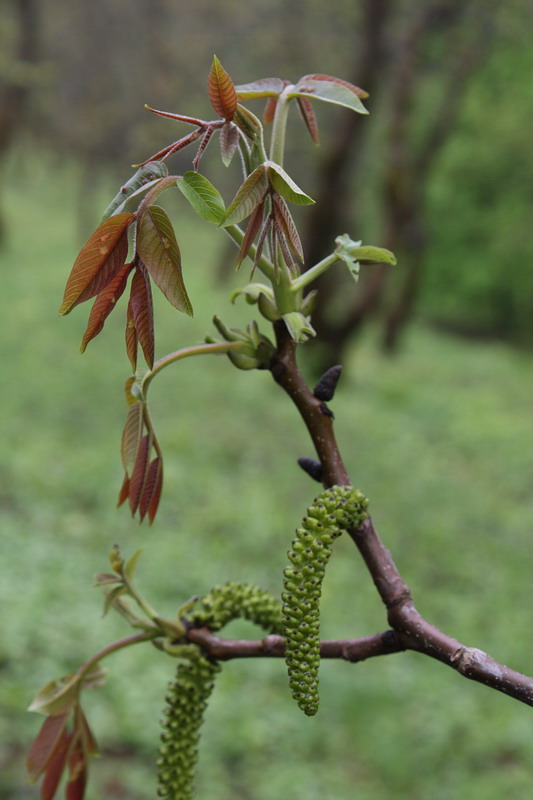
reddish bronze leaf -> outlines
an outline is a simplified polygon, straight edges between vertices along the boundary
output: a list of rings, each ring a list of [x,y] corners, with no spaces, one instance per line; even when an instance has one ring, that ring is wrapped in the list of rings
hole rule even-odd
[[[129,504],[132,515],[134,515],[139,505],[141,495],[147,472],[149,451],[151,446],[150,435],[146,434],[140,440],[135,466],[130,480],[129,495]]]
[[[298,107],[305,125],[314,143],[319,145],[319,138],[318,125],[312,104],[307,98],[301,97],[297,97]]]
[[[172,225],[165,211],[157,205],[151,205],[143,215],[138,226],[137,251],[139,256],[155,283],[174,307],[192,317],[192,307],[182,278],[181,255]]]
[[[130,213],[121,213],[108,218],[99,226],[79,253],[66,284],[63,301],[59,311],[61,315],[67,314],[78,304],[96,295],[104,289],[121,269],[127,256],[128,247],[127,228],[136,216]]]
[[[47,767],[40,794],[41,800],[53,800],[57,790],[66,765],[70,747],[73,739],[73,734],[63,731],[63,734],[55,749],[54,754]]]
[[[159,469],[158,471],[156,481],[150,502],[148,509],[148,516],[150,525],[152,524],[156,515],[158,508],[162,489],[163,479],[163,463],[161,460]]]
[[[154,499],[157,496],[154,512],[149,522],[151,522],[157,508],[157,504],[161,490],[162,480],[162,461],[160,457],[156,457],[149,465],[146,475],[146,479],[143,486],[139,506],[140,519],[142,522]]]
[[[143,428],[143,403],[138,402],[129,406],[126,423],[123,431],[121,445],[121,455],[124,468],[127,475],[132,475],[136,461]]]
[[[129,495],[130,480],[127,474],[126,474],[120,491],[117,503],[117,507],[119,507],[128,499]]]
[[[262,119],[265,124],[271,123],[273,121],[277,105],[277,97],[269,97],[266,102],[264,110]]]
[[[87,779],[87,763],[86,754],[84,750],[81,736],[78,731],[73,745],[69,759],[69,779],[66,786],[65,794],[66,800],[83,800]]]
[[[153,368],[155,347],[154,338],[154,324],[152,294],[149,280],[143,265],[139,264],[134,274],[131,286],[130,301],[135,330],[138,340],[141,345],[147,365],[151,368]]]
[[[237,97],[234,85],[231,79],[220,63],[217,57],[214,57],[208,81],[208,93],[211,104],[215,111],[222,117],[227,120],[232,120],[237,106]]]
[[[126,350],[133,372],[136,372],[137,360],[138,339],[136,331],[131,298],[127,308],[127,319],[125,331]]]
[[[281,196],[273,194],[273,210],[275,220],[293,251],[303,263],[304,258],[302,244],[295,224],[287,205]]]
[[[233,122],[225,122],[220,131],[220,147],[222,160],[225,166],[229,166],[237,148],[239,143],[239,129]]]
[[[34,782],[46,768],[48,764],[53,757],[57,747],[60,745],[66,726],[69,710],[61,714],[49,716],[45,719],[43,724],[31,747],[27,760],[27,768],[30,781]]]
[[[124,292],[129,274],[132,268],[132,263],[127,263],[122,268],[112,280],[97,296],[91,310],[88,321],[87,327],[82,340],[82,344],[80,350],[82,354],[85,351],[87,344],[101,332],[104,326],[105,320],[114,308],[118,300]]]
[[[261,226],[265,202],[264,199],[255,209],[250,217],[240,249],[237,261],[237,266],[238,268],[247,255],[254,241]]]

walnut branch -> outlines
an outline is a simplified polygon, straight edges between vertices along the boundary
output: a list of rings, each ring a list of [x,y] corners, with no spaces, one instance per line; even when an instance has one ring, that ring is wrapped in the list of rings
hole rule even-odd
[[[481,650],[467,647],[438,629],[421,616],[414,606],[409,588],[401,576],[390,553],[384,545],[374,527],[372,520],[369,516],[360,527],[349,532],[364,561],[387,611],[388,622],[392,629],[387,635],[393,637],[394,649],[386,651],[413,650],[434,658],[457,670],[460,674],[511,696],[529,705],[533,705],[533,678],[518,673],[497,662]],[[274,325],[278,347],[271,361],[270,369],[275,380],[289,395],[298,409],[307,427],[323,469],[322,478],[325,487],[335,485],[352,485],[336,443],[331,413],[328,408],[313,395],[300,372],[296,360],[296,346],[282,321]],[[333,643],[322,643],[333,649]],[[377,655],[386,653],[378,649]],[[359,645],[354,644],[356,654]]]

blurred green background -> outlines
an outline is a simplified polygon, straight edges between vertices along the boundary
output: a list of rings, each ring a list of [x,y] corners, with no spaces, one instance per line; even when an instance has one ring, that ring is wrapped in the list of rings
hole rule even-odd
[[[166,464],[165,494],[155,525],[141,528],[113,506],[122,477],[118,450],[124,411],[123,303],[82,358],[77,353],[87,315],[85,307],[63,320],[55,314],[73,258],[132,164],[183,133],[143,111],[143,103],[202,116],[210,113],[203,88],[214,51],[237,83],[272,74],[290,78],[316,71],[352,78],[372,30],[372,5],[385,15],[374,82],[366,135],[342,171],[356,237],[379,244],[390,238],[393,165],[407,175],[421,141],[447,127],[446,101],[453,121],[423,177],[400,198],[416,199],[416,219],[425,235],[413,238],[413,218],[395,232],[402,262],[369,314],[343,347],[345,371],[334,404],[338,436],[355,483],[371,497],[373,517],[424,615],[451,635],[526,673],[532,672],[530,531],[533,525],[532,239],[530,233],[533,169],[529,142],[533,102],[530,4],[438,2],[423,26],[418,5],[405,2],[278,2],[176,3],[169,0],[84,2],[11,0],[4,5],[0,25],[0,197],[2,228],[2,437],[0,447],[1,579],[0,691],[0,794],[10,800],[32,800],[39,792],[25,783],[24,757],[41,720],[24,711],[39,686],[77,667],[92,651],[129,631],[114,615],[101,619],[101,595],[90,585],[117,541],[126,554],[145,546],[138,577],[146,595],[162,614],[172,616],[179,603],[227,579],[253,582],[278,592],[289,539],[316,490],[294,464],[298,456],[312,454],[302,424],[268,374],[237,372],[223,357],[182,363],[158,378],[150,398]],[[400,654],[358,665],[323,663],[321,674],[321,708],[317,718],[306,719],[291,701],[281,661],[235,662],[225,666],[206,718],[197,794],[225,799],[446,800],[530,798],[533,749],[530,709],[416,654]],[[87,695],[85,706],[104,753],[93,765],[88,799],[139,800],[155,796],[154,768],[163,695],[175,663],[147,646],[110,658],[107,685]],[[227,304],[230,288],[245,283],[248,274],[236,275],[218,235],[198,222],[182,200],[164,201],[175,222],[195,317],[192,321],[156,302],[157,355],[204,338],[214,311],[233,324],[250,320],[250,307]],[[365,635],[385,628],[383,610],[352,545],[341,539],[327,572],[322,619],[324,638]],[[324,142],[318,151],[294,123],[289,153],[299,185],[317,195],[345,116],[318,109]],[[394,359],[382,355],[386,319],[417,261],[417,287]],[[415,71],[402,73],[412,89],[399,130],[403,155],[394,152],[393,84],[417,30]],[[224,174],[212,144],[203,170],[231,195],[239,176]],[[304,369],[312,381],[318,357],[311,347],[303,348]],[[341,313],[347,284],[340,282],[330,304]],[[248,624],[233,624],[228,635],[256,636]],[[369,280],[350,292],[350,298],[369,290]],[[185,157],[172,165],[176,172],[188,168]],[[452,72],[462,62],[466,76]]]

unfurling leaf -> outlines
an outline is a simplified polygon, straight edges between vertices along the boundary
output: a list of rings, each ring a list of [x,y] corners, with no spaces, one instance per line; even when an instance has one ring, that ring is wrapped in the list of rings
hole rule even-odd
[[[137,362],[138,338],[135,326],[131,297],[127,309],[127,319],[125,331],[126,350],[133,372],[136,372]]]
[[[150,435],[146,434],[140,439],[135,465],[130,480],[129,495],[128,499],[131,512],[133,516],[138,508],[144,483],[145,481],[148,464],[149,451],[151,447]]]
[[[300,343],[305,342],[308,338],[316,335],[316,333],[309,320],[309,319],[299,312],[290,312],[282,315],[282,318],[293,340]]]
[[[44,686],[37,694],[27,710],[42,713],[49,715],[56,715],[68,712],[74,706],[77,701],[80,689],[80,680],[79,676],[73,674],[69,674],[60,679],[55,679]]]
[[[302,77],[298,83],[298,85],[309,80],[331,82],[339,84],[349,89],[353,93],[361,99],[365,99],[369,96],[368,92],[353,84],[343,79],[325,74],[309,74]]]
[[[129,405],[126,423],[122,434],[121,455],[125,472],[129,475],[132,475],[136,460],[143,428],[143,403],[139,402]]]
[[[158,508],[159,501],[162,488],[163,474],[163,465],[160,457],[156,457],[148,466],[139,504],[140,519],[142,522],[147,512],[150,523],[152,523]]]
[[[265,105],[262,117],[263,123],[268,124],[272,122],[274,118],[278,102],[277,97],[269,97]]]
[[[151,368],[153,367],[155,346],[154,333],[154,326],[152,296],[149,280],[144,267],[141,262],[137,267],[132,281],[130,299],[132,315],[136,334],[143,351],[147,365]]]
[[[319,144],[318,124],[316,118],[311,102],[306,97],[297,97],[297,103],[301,116],[312,139],[315,144]]]
[[[26,763],[29,780],[35,782],[38,778],[47,767],[54,755],[54,753],[61,745],[65,732],[69,711],[64,711],[63,713],[49,716],[45,719],[40,730],[31,747]]]
[[[268,169],[268,177],[273,188],[287,201],[297,205],[302,205],[313,204],[315,201],[302,191],[281,166],[274,162],[268,161],[263,166]]]
[[[237,106],[237,97],[234,85],[231,79],[220,63],[217,57],[214,56],[212,65],[208,81],[208,92],[210,101],[212,106],[217,113],[226,120],[232,120]]]
[[[211,184],[209,180],[199,173],[193,171],[189,171],[184,174],[183,179],[178,182],[178,187],[199,216],[208,221],[216,223],[220,223],[224,217],[225,211],[224,201],[216,188]]]
[[[237,259],[237,267],[239,267],[248,254],[251,247],[258,233],[262,223],[265,203],[264,199],[256,207],[252,213],[246,229]]]
[[[293,251],[303,263],[304,257],[301,241],[295,223],[285,202],[280,195],[274,194],[273,199],[273,205],[274,217],[276,222],[280,228],[289,245]]]
[[[267,97],[277,97],[283,90],[287,82],[279,78],[265,78],[246,84],[236,86],[235,89],[238,99],[249,99]]]
[[[234,118],[234,122],[239,128],[248,138],[253,140],[261,130],[261,124],[258,118],[248,109],[239,103],[238,102]]]
[[[230,165],[238,145],[239,141],[239,128],[232,122],[226,122],[220,130],[220,145],[222,161],[226,167]]]
[[[154,185],[154,182],[168,175],[168,170],[165,164],[161,161],[153,161],[148,164],[141,166],[134,174],[121,188],[104,212],[102,221],[115,214],[121,211],[126,202],[135,196],[145,191],[149,188]]]
[[[123,293],[127,284],[128,277],[133,266],[132,262],[125,264],[112,280],[97,296],[92,307],[89,317],[87,327],[82,340],[82,344],[80,350],[82,354],[86,350],[87,344],[101,332],[104,326],[105,320],[114,308],[117,302]]]
[[[347,82],[327,76],[320,77],[316,76],[305,76],[296,85],[289,95],[291,97],[302,97],[319,100],[351,109],[359,113],[364,114],[368,113],[360,98],[360,94],[361,90],[353,91],[358,88]]]
[[[222,224],[225,226],[232,224],[237,224],[250,215],[253,210],[262,202],[269,186],[266,164],[261,164],[248,176],[239,189],[227,210]]]
[[[115,214],[103,222],[92,235],[78,255],[66,284],[63,301],[59,311],[60,316],[67,314],[78,304],[100,293],[113,279],[122,268],[126,259],[128,247],[127,229],[136,216],[129,213]]]
[[[157,205],[153,205],[148,208],[139,221],[137,239],[137,252],[155,283],[172,305],[192,317],[192,307],[183,281],[181,263],[181,255],[172,225],[165,211]]]

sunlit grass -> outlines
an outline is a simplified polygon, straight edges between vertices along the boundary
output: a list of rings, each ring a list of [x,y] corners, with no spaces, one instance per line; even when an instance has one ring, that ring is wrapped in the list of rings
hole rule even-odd
[[[0,761],[4,765],[0,785],[6,798],[37,798],[36,788],[25,789],[21,758],[40,722],[24,711],[37,687],[77,666],[90,652],[128,631],[112,614],[101,620],[101,596],[91,587],[94,573],[107,568],[107,551],[117,541],[126,554],[145,546],[138,577],[151,602],[169,617],[185,599],[227,579],[250,581],[279,592],[286,548],[310,498],[319,490],[294,464],[298,455],[313,455],[300,419],[266,372],[237,372],[223,356],[183,363],[160,376],[151,389],[154,417],[166,458],[165,492],[155,526],[140,527],[114,506],[122,475],[118,450],[124,414],[123,383],[129,372],[123,345],[124,300],[82,358],[77,353],[88,310],[84,305],[62,320],[55,314],[76,248],[73,173],[43,171],[8,188],[10,247],[0,255],[3,279],[2,404],[6,421],[0,442],[2,603]],[[530,532],[533,526],[532,356],[495,345],[467,344],[414,328],[403,356],[391,363],[379,357],[371,337],[351,354],[334,403],[338,435],[355,482],[371,497],[373,517],[425,615],[453,636],[486,650],[514,668],[532,672]],[[413,653],[356,665],[324,663],[321,675],[321,709],[316,719],[306,719],[291,701],[281,662],[233,663],[225,667],[206,722],[198,795],[259,800],[318,798],[372,800],[528,797],[532,750],[529,708],[461,678],[439,664]],[[89,798],[154,796],[152,773],[164,687],[174,670],[173,662],[145,646],[110,659],[108,685],[87,697],[87,712],[108,756],[94,767]],[[193,322],[157,303],[158,354],[202,339],[215,311],[231,324],[249,318],[251,307],[227,304],[228,287],[218,283],[216,238],[202,232],[182,202],[175,207],[186,281],[196,313]],[[387,627],[376,593],[350,542],[338,541],[324,588],[323,633],[326,637],[368,634]],[[195,252],[197,234],[204,249]]]

